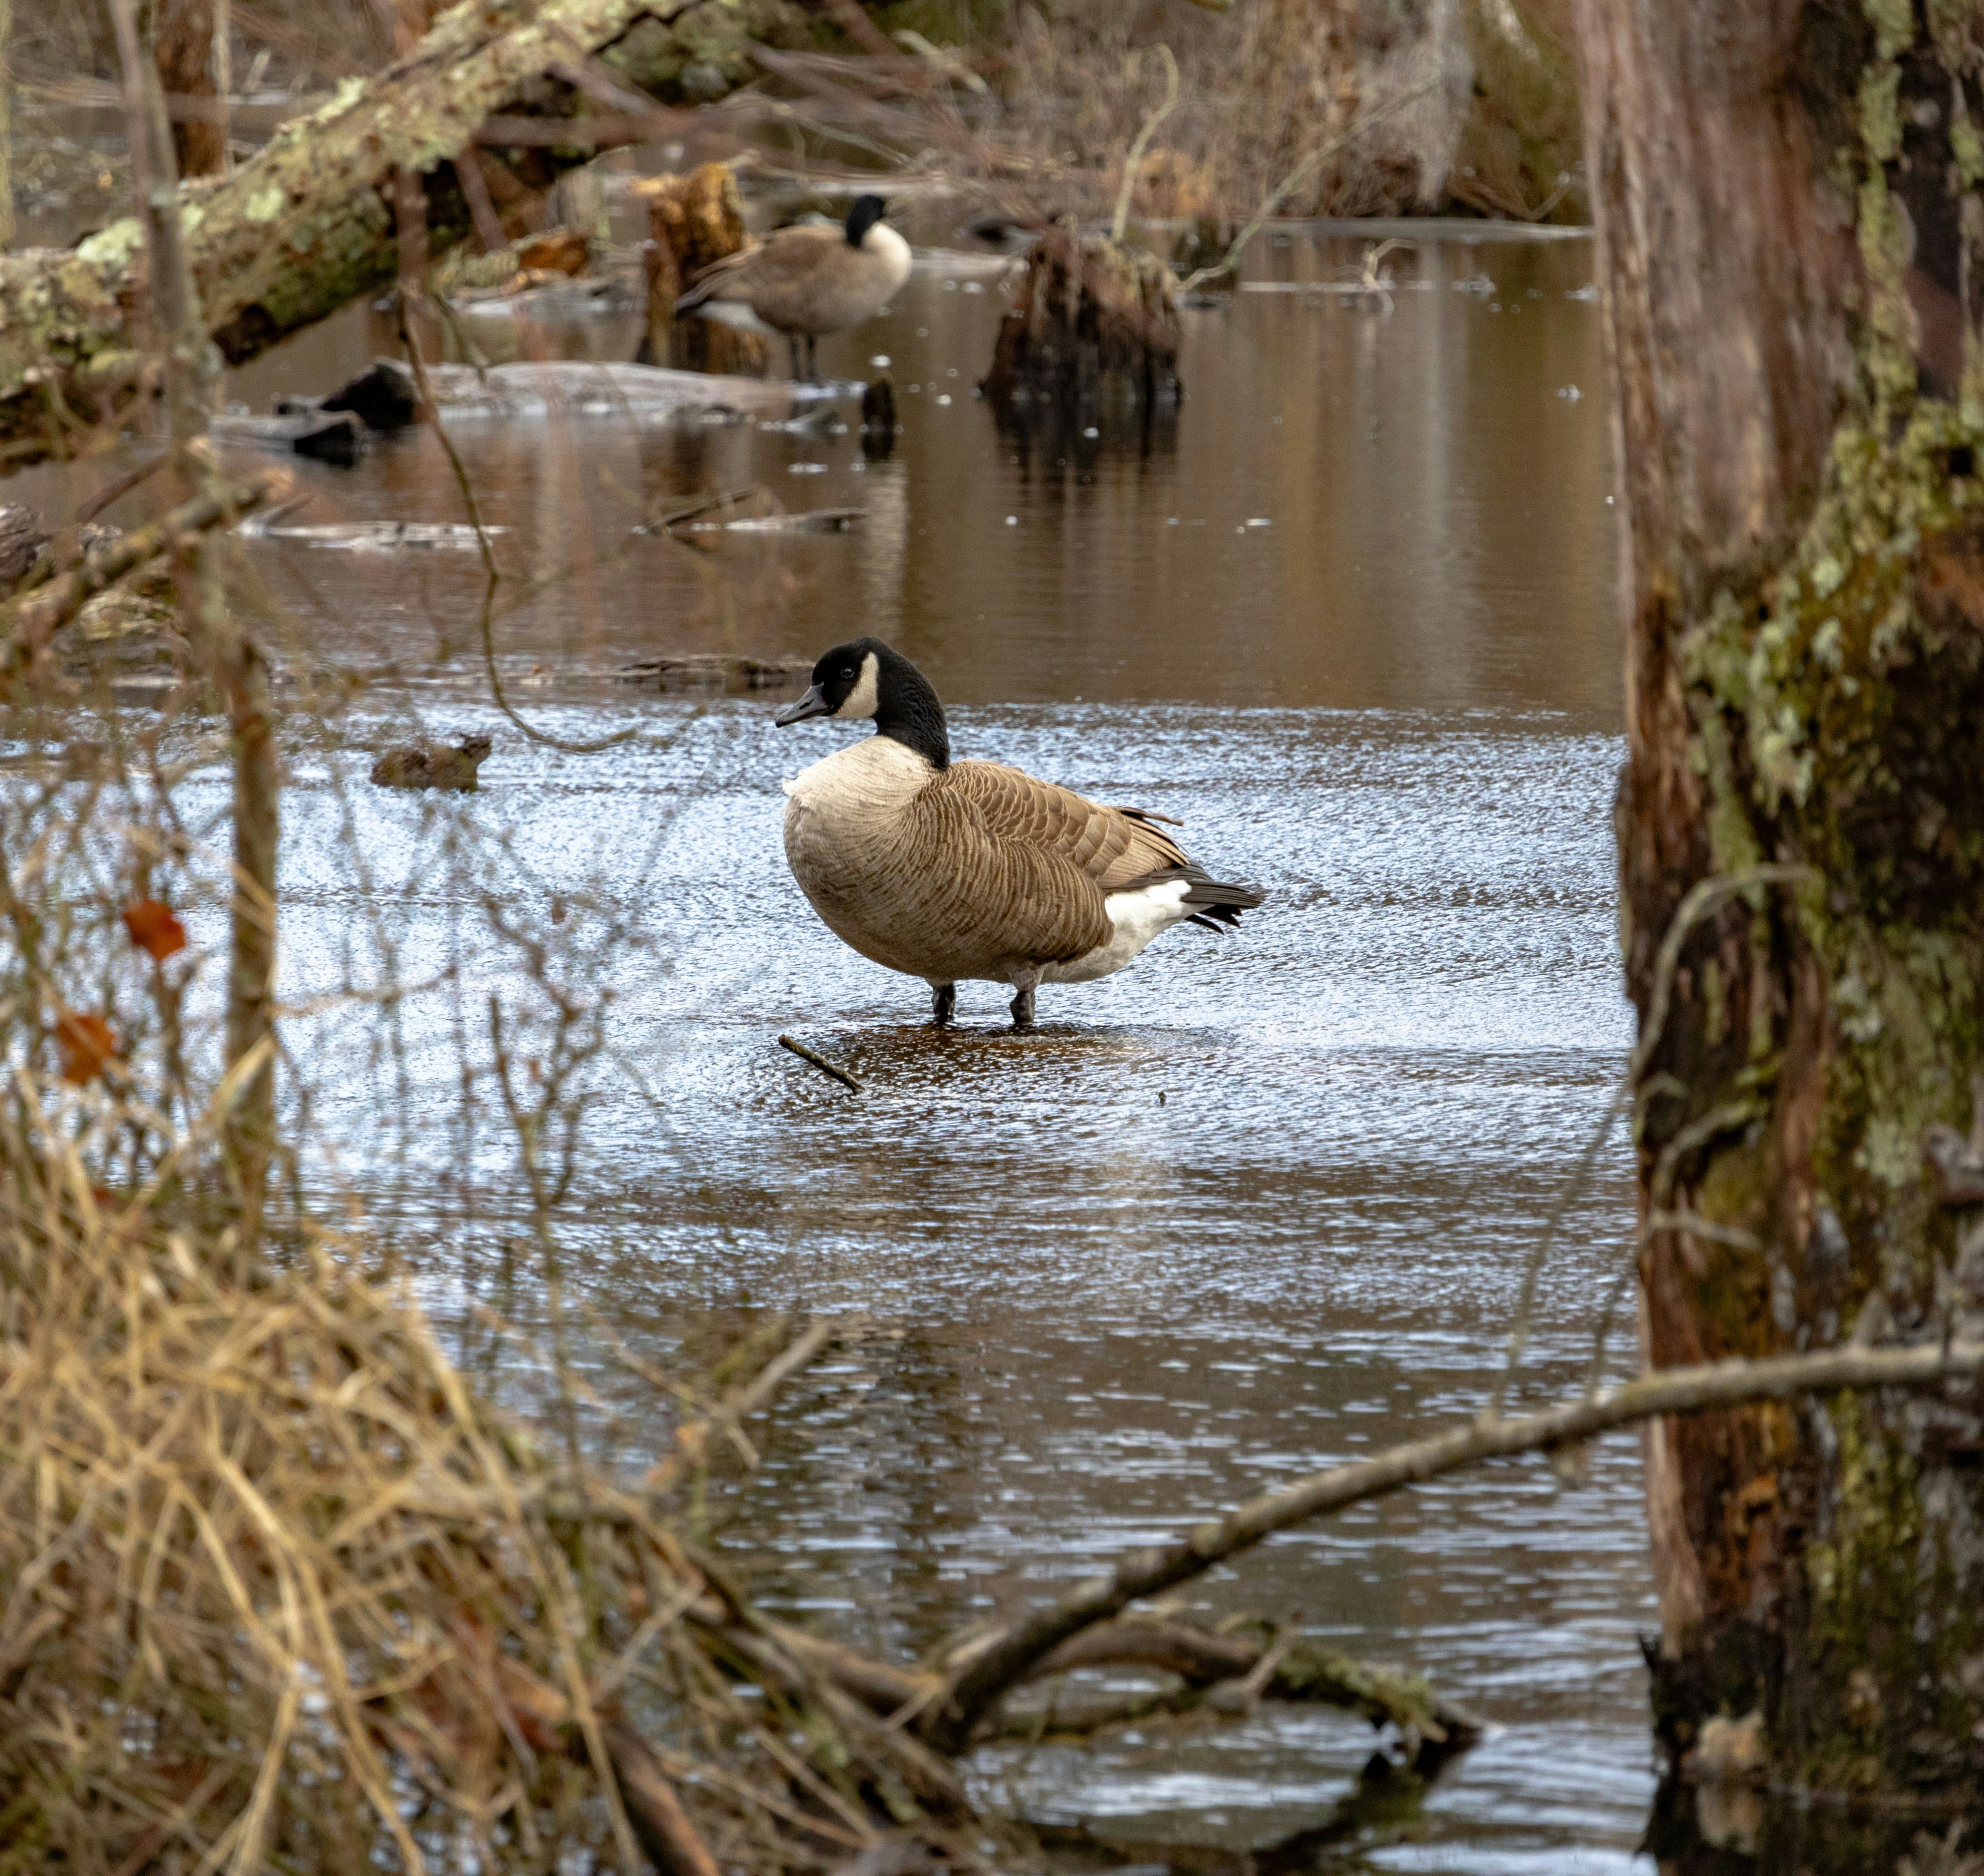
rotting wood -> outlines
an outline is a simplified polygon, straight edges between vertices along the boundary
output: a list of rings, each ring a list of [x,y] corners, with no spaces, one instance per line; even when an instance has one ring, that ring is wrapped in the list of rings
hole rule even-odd
[[[763,337],[707,318],[675,320],[675,302],[704,269],[741,250],[746,243],[741,201],[733,170],[726,164],[709,162],[686,174],[642,179],[635,193],[647,205],[650,234],[645,261],[647,330],[636,361],[685,369],[762,378],[768,370],[769,351]]]
[[[1265,1648],[1238,1635],[1217,1633],[1181,1622],[1133,1619],[1112,1621],[1084,1631],[1054,1650],[1032,1670],[1031,1680],[1079,1667],[1142,1665],[1170,1671],[1201,1688],[1258,1677],[1257,1695],[1270,1700],[1326,1704],[1360,1714],[1375,1725],[1390,1723],[1446,1747],[1478,1738],[1484,1723],[1464,1706],[1445,1698],[1416,1677],[1378,1669],[1312,1641],[1292,1636]]]
[[[1802,1395],[1877,1388],[1923,1389],[1984,1372],[1984,1341],[1888,1351],[1848,1346],[1811,1355],[1653,1372],[1610,1392],[1515,1419],[1484,1419],[1315,1476],[1281,1491],[1261,1496],[1175,1542],[1124,1553],[1111,1569],[980,1646],[957,1675],[947,1696],[926,1710],[919,1726],[940,1750],[960,1751],[994,1706],[1071,1639],[1131,1606],[1195,1578],[1275,1534],[1315,1518],[1485,1461],[1573,1447],[1607,1430],[1681,1412],[1692,1414]]]
[[[1044,230],[1031,256],[1014,305],[1000,324],[992,367],[980,386],[987,400],[1002,410],[1017,404],[1060,405],[1088,401],[1148,411],[1175,405],[1181,394],[1176,363],[1180,340],[1174,277],[1162,259],[1057,223]]]
[[[468,233],[473,218],[452,160],[479,149],[485,182],[506,223],[519,221],[545,187],[600,148],[491,144],[478,139],[484,124],[501,114],[589,123],[587,93],[554,73],[578,55],[598,55],[625,81],[665,100],[680,97],[682,70],[693,63],[702,92],[756,75],[750,49],[759,39],[803,45],[813,30],[803,9],[786,0],[702,0],[659,12],[646,0],[548,0],[525,18],[466,0],[445,13],[411,52],[372,80],[347,85],[317,111],[283,126],[265,149],[222,177],[183,185],[177,196],[193,281],[209,334],[228,362],[238,363],[392,280],[399,270],[391,179],[402,169],[421,176],[430,254],[446,250]],[[128,218],[96,232],[74,248],[0,256],[0,461],[17,465],[49,454],[52,429],[96,424],[126,410],[140,392],[142,343],[132,323],[143,270],[142,230]]]

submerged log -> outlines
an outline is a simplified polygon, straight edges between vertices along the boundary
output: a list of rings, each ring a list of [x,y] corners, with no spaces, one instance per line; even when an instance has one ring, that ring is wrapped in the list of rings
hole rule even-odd
[[[767,370],[769,353],[763,338],[705,317],[675,321],[674,307],[682,291],[708,266],[741,250],[746,242],[741,203],[734,173],[727,165],[709,162],[684,175],[670,175],[642,180],[635,193],[647,203],[650,229],[645,266],[647,330],[636,361],[702,372],[762,377]]]
[[[1979,1114],[1984,1024],[1984,456],[1977,231],[1984,223],[1971,97],[1979,78],[1976,8],[1729,8],[1710,0],[1627,6],[1579,0],[1587,154],[1622,437],[1629,756],[1617,808],[1627,984],[1644,1027],[1635,1128],[1646,1247],[1639,1265],[1645,1358],[1654,1368],[1857,1341],[1927,1340],[1984,1324],[1984,1257],[1956,1211],[1971,1189],[1925,1175]],[[1669,1753],[1684,1757],[1716,1717],[1761,1714],[1761,1749],[1778,1785],[1926,1799],[1976,1793],[1984,1775],[1984,1401],[1973,1389],[1932,1400],[1882,1392],[1737,1407],[1650,1429],[1647,1494],[1663,1630],[1654,1660],[1656,1714]],[[1763,860],[1799,868],[1802,883],[1734,893],[1691,933],[1663,997],[1656,955],[1686,895]]]
[[[1175,280],[1162,259],[1098,237],[1084,238],[1064,223],[1046,229],[1031,255],[1015,303],[1001,325],[992,367],[980,387],[994,407],[1085,403],[1151,412],[1174,407],[1181,394],[1176,365],[1179,343]]]
[[[514,229],[552,180],[609,146],[652,133],[655,119],[625,112],[593,115],[587,90],[568,79],[575,58],[592,54],[658,99],[679,99],[692,74],[699,99],[754,76],[752,41],[809,44],[808,17],[786,0],[707,0],[662,18],[644,0],[548,0],[525,13],[463,0],[407,54],[373,79],[345,86],[321,109],[283,126],[264,149],[223,176],[182,185],[178,197],[193,286],[208,333],[228,362],[238,363],[396,278],[401,266],[394,199],[399,173],[417,174],[428,253],[445,253],[470,231],[472,209],[454,166],[479,148],[482,186]],[[0,256],[0,460],[13,467],[50,454],[54,431],[118,417],[141,392],[143,239],[136,219],[115,222],[70,249]]]

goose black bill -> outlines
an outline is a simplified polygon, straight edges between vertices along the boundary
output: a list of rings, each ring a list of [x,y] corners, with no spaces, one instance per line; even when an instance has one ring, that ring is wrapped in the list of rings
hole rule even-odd
[[[814,684],[796,701],[779,712],[774,718],[775,725],[781,727],[788,726],[815,717],[830,714],[833,708],[827,701],[819,685]]]

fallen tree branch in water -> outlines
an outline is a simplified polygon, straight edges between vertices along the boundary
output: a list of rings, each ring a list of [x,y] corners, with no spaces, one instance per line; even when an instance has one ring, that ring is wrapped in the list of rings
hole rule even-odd
[[[1257,1695],[1270,1700],[1327,1704],[1359,1714],[1375,1724],[1392,1724],[1440,1744],[1459,1745],[1479,1737],[1484,1727],[1480,1718],[1461,1705],[1441,1697],[1421,1677],[1382,1670],[1312,1641],[1292,1638],[1264,1647],[1239,1635],[1214,1632],[1184,1622],[1131,1618],[1098,1625],[1064,1642],[1034,1667],[1030,1680],[1084,1667],[1141,1665],[1171,1671],[1201,1687],[1258,1678]]]
[[[1119,1614],[1131,1604],[1189,1581],[1275,1534],[1323,1515],[1488,1461],[1579,1446],[1599,1433],[1672,1413],[1711,1411],[1805,1394],[1881,1388],[1922,1388],[1984,1373],[1984,1342],[1883,1350],[1849,1347],[1756,1362],[1738,1361],[1649,1373],[1610,1392],[1515,1419],[1486,1418],[1312,1476],[1285,1490],[1261,1496],[1177,1542],[1127,1553],[1109,1573],[1084,1583],[1044,1610],[976,1644],[957,1670],[947,1695],[927,1709],[920,1728],[940,1750],[959,1751],[1001,1700],[1071,1639]]]
[[[57,630],[74,617],[88,600],[119,578],[161,554],[180,551],[190,541],[213,528],[227,526],[287,491],[290,478],[280,471],[270,471],[243,481],[216,484],[173,509],[155,521],[121,535],[92,551],[79,565],[34,589],[0,611],[0,631],[5,635],[5,650],[0,659],[0,682],[13,682],[28,671]]]
[[[1223,1713],[1215,1691],[1256,1678],[1258,1697],[1276,1701],[1331,1705],[1449,1751],[1472,1744],[1485,1729],[1480,1717],[1440,1695],[1418,1676],[1389,1672],[1350,1658],[1317,1643],[1292,1637],[1265,1648],[1241,1635],[1218,1633],[1183,1622],[1131,1617],[1090,1629],[1034,1665],[1029,1683],[1080,1668],[1143,1666],[1176,1674],[1188,1684],[1184,1690],[1108,1697],[1080,1707],[1054,1702],[1044,1736],[1077,1737],[1159,1711],[1180,1713],[1207,1706]],[[850,1695],[874,1714],[903,1725],[940,1700],[948,1683],[938,1671],[882,1662],[847,1646],[759,1616],[758,1625],[786,1656]],[[1034,1739],[1043,1736],[1042,1714],[1030,1710],[992,1724],[993,1737]],[[715,1628],[724,1622],[723,1611],[707,1603],[695,1613],[697,1623]]]

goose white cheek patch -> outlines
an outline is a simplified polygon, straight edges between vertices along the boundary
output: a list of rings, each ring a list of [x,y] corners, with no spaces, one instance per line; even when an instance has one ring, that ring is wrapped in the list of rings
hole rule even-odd
[[[878,707],[879,661],[873,652],[865,655],[860,678],[850,695],[833,712],[836,718],[850,719],[870,719],[876,715]]]

